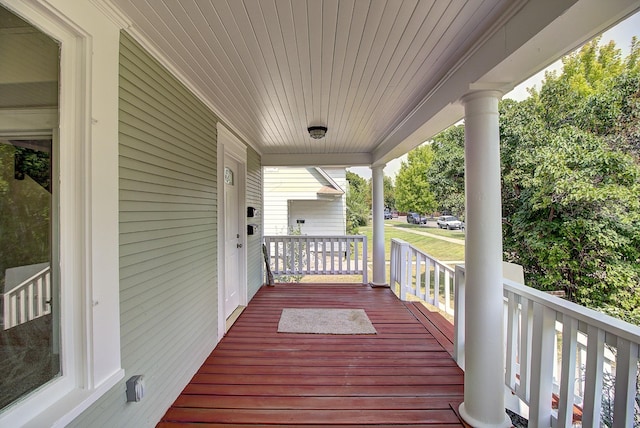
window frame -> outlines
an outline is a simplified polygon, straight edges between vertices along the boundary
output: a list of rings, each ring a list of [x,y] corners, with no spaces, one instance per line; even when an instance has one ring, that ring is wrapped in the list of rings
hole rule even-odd
[[[57,145],[59,202],[58,210],[59,240],[52,245],[58,252],[60,305],[61,375],[3,409],[0,413],[0,426],[65,426],[124,378],[120,357],[118,230],[118,96],[119,27],[104,17],[90,2],[0,0],[3,6],[60,43],[60,91],[57,122],[46,109],[10,110],[11,119],[25,127],[34,126],[34,120],[42,120],[53,133],[54,142],[65,142]]]

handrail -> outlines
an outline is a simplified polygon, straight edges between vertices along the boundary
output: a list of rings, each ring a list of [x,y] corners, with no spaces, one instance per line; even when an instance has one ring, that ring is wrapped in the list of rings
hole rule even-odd
[[[450,267],[406,242],[392,237],[391,243],[390,266],[390,280],[392,289],[399,285],[399,298],[406,301],[408,296],[414,296],[430,304],[451,315],[454,315],[454,270]]]
[[[636,426],[639,410],[636,401],[640,343],[640,327],[507,279],[503,279],[505,306],[505,385],[529,407],[529,422],[531,426],[550,427],[570,427],[579,419],[583,426],[600,426],[605,418],[608,426],[621,427]],[[464,311],[456,311],[455,322],[456,339],[454,343],[458,363],[464,368]],[[464,303],[464,267],[456,266],[456,298]],[[613,411],[608,411],[602,403],[612,403]]]
[[[273,276],[332,275],[362,275],[362,283],[368,283],[367,239],[364,235],[334,235],[320,236],[298,235],[276,235],[272,236],[264,236],[264,241]]]
[[[514,396],[528,407],[529,425],[539,427],[571,427],[580,420],[583,426],[599,426],[628,427],[640,425],[640,407],[637,403],[640,359],[640,327],[532,288],[503,278],[505,337],[505,384],[509,391],[508,396],[510,402]],[[443,308],[441,300],[429,294],[424,282],[433,275],[426,275],[427,269],[433,271],[432,263],[441,263],[402,240],[392,239],[390,267],[392,289],[400,284],[400,297],[415,296],[430,303],[438,302],[438,307]],[[457,265],[453,273],[449,272],[455,289],[448,294],[454,298],[453,308],[446,312],[454,314],[454,357],[461,368],[465,368],[465,266]]]
[[[33,275],[3,294],[4,318],[4,324],[3,329],[5,330],[27,322],[45,315],[51,313],[51,292],[50,267],[48,266],[39,272]]]

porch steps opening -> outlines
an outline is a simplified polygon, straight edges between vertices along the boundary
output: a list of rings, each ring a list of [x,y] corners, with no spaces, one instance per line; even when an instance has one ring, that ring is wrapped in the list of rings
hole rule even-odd
[[[416,318],[433,336],[440,345],[452,356],[454,352],[453,342],[454,334],[454,327],[452,323],[448,321],[445,317],[436,311],[432,311],[419,302],[405,302],[406,305],[409,310]]]

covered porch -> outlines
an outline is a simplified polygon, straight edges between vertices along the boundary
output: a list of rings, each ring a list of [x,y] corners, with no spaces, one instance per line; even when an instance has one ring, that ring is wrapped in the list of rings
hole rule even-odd
[[[463,372],[452,358],[453,346],[451,340],[454,327],[439,314],[430,312],[420,303],[402,302],[389,288],[373,288],[360,284],[278,284],[273,287],[262,287],[161,420],[158,426],[164,428],[202,424],[225,424],[243,426],[270,424],[304,426],[308,425],[339,426],[353,425],[454,427],[463,425],[458,416],[458,408],[463,399]],[[376,335],[339,335],[278,333],[278,323],[283,308],[363,308],[376,329]]]

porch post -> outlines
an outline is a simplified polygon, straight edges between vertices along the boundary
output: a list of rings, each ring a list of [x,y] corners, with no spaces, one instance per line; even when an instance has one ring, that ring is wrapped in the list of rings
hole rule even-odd
[[[385,257],[384,240],[384,199],[383,170],[385,165],[372,166],[372,200],[373,222],[373,256],[372,260],[373,268],[373,280],[370,285],[376,287],[389,286],[386,282]]]
[[[473,427],[511,427],[511,422],[505,411],[504,392],[503,315],[501,201],[498,101],[502,94],[497,91],[480,91],[467,94],[462,99],[465,109],[465,190],[466,209],[465,268],[466,291],[465,306],[465,360],[464,401],[459,408],[462,418]]]

